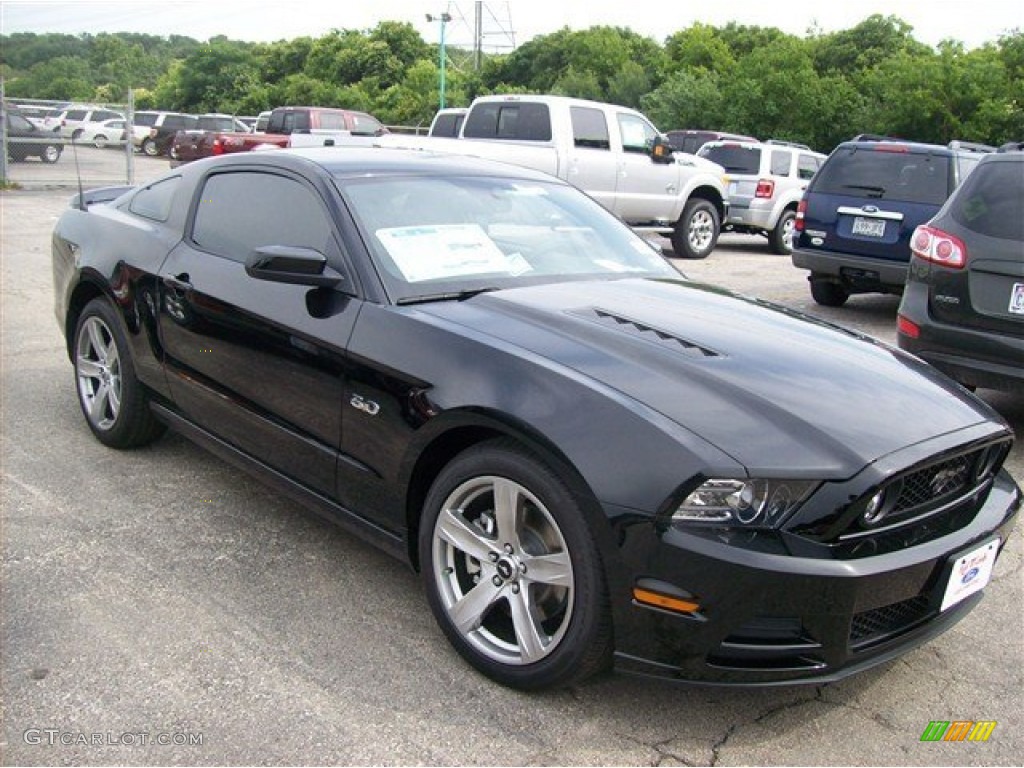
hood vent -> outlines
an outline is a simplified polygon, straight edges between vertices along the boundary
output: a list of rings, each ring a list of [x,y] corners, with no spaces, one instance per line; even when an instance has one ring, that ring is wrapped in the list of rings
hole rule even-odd
[[[655,328],[645,323],[627,318],[601,309],[576,310],[570,313],[584,319],[596,322],[601,325],[629,333],[631,335],[676,351],[682,351],[690,356],[708,358],[720,356],[717,352],[663,330]]]

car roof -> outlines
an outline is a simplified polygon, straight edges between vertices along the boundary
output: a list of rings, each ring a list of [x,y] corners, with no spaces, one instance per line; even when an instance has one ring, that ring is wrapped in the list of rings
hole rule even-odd
[[[315,164],[333,176],[400,175],[432,176],[437,175],[492,175],[532,182],[543,182],[566,186],[566,182],[545,173],[520,166],[487,159],[426,150],[368,146],[370,147],[320,147],[283,149],[265,152],[230,154],[189,164],[199,168],[203,163],[216,162],[222,167],[241,165],[265,165],[269,167],[293,167],[297,169],[308,163]]]

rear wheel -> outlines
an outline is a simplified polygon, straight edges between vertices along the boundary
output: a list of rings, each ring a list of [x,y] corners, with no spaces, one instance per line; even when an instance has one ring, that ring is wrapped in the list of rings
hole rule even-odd
[[[91,430],[103,444],[116,448],[129,448],[149,444],[164,432],[164,425],[157,420],[150,409],[144,389],[136,378],[128,344],[121,331],[115,311],[105,299],[94,299],[86,305],[77,323],[73,346],[75,374],[80,405]]]
[[[151,138],[146,138],[142,144],[142,150],[144,154],[151,157],[155,157],[159,155],[159,150],[155,141]]]
[[[57,162],[61,155],[61,147],[57,145],[49,144],[43,147],[40,157],[44,163],[52,164]]]
[[[810,279],[811,294],[816,303],[823,306],[834,307],[840,307],[846,302],[850,294],[846,288],[839,284],[823,279],[816,279],[812,276]]]
[[[94,137],[94,146],[101,149],[106,147],[107,141],[107,136],[100,134]]]
[[[787,209],[781,215],[775,227],[769,234],[769,241],[772,252],[781,255],[789,255],[792,251],[793,239],[796,216],[795,210]]]
[[[704,259],[711,253],[717,241],[720,230],[719,214],[713,204],[703,199],[695,198],[688,201],[684,207],[683,212],[672,233],[671,240],[674,252],[678,257],[692,259]]]
[[[566,685],[598,672],[611,661],[611,622],[604,576],[596,546],[576,501],[561,479],[548,467],[510,441],[498,440],[474,447],[455,458],[439,475],[426,499],[420,537],[420,558],[427,595],[435,618],[458,652],[482,673],[503,684],[526,690]]]

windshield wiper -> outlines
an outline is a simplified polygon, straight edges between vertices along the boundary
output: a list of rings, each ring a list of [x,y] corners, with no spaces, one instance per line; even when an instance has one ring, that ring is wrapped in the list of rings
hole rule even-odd
[[[406,305],[444,301],[462,301],[473,297],[483,293],[496,291],[501,289],[494,286],[451,292],[405,297],[397,300],[395,304],[402,305]]]
[[[874,193],[876,197],[880,197],[885,194],[887,188],[883,187],[870,185],[849,185],[843,185],[843,188],[863,190],[867,192]]]

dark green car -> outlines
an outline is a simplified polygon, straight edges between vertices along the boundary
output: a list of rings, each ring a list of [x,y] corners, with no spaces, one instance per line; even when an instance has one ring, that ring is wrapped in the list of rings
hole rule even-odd
[[[930,222],[917,228],[911,239],[912,259],[899,311],[898,346],[915,354],[970,388],[981,387],[1024,391],[1024,150],[1024,144],[1013,144],[1002,151],[984,157],[974,171]]]

